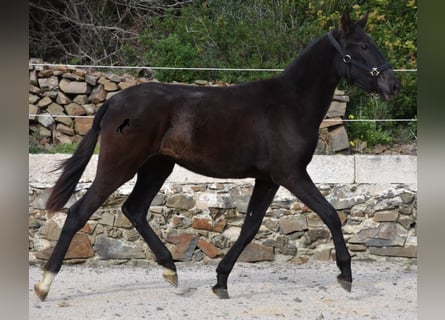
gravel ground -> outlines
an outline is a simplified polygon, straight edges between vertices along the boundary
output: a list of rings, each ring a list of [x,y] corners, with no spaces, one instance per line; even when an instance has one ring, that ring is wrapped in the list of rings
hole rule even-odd
[[[353,274],[355,278],[351,294],[344,291],[336,282],[337,269],[334,262],[311,262],[301,265],[266,263],[249,264],[237,263],[229,279],[230,300],[220,300],[210,290],[216,279],[216,263],[178,263],[179,288],[173,288],[161,278],[162,269],[156,265],[147,268],[125,266],[127,265],[105,267],[69,266],[65,265],[55,280],[45,302],[41,302],[33,292],[33,285],[41,278],[41,269],[36,266],[29,266],[29,319],[76,319],[132,319],[283,319],[392,319],[417,319],[417,266],[406,261],[378,262],[353,261]]]

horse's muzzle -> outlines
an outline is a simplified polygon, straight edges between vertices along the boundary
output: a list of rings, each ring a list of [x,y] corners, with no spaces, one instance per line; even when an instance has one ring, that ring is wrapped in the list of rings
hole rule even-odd
[[[381,96],[384,100],[390,100],[396,97],[399,93],[402,87],[399,79],[395,76],[394,71],[390,70],[386,70],[380,74],[378,81],[379,92]]]

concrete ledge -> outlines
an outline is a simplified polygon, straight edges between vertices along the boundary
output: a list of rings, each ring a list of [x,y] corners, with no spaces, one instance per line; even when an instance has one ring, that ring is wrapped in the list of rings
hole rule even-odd
[[[331,155],[329,156],[316,155],[308,165],[307,170],[312,179],[315,183],[336,183],[343,184],[354,183],[355,171],[354,156]]]
[[[396,156],[386,155],[376,156],[370,155],[372,156],[355,156],[355,183],[396,183],[417,184],[417,156],[412,156],[400,155]]]
[[[322,155],[313,156],[312,162],[308,165],[308,172],[315,183],[336,183],[340,184],[359,183],[396,183],[417,184],[417,156],[388,156],[384,155],[378,156],[372,155],[360,156]],[[29,183],[37,187],[49,187],[53,185],[61,172],[50,172],[57,167],[61,160],[66,159],[70,155],[60,154],[53,155],[43,154],[29,154]],[[207,183],[228,182],[241,181],[238,179],[219,179],[211,178],[193,173],[181,167],[176,166],[172,174],[166,182],[188,184]],[[95,176],[97,163],[97,155],[94,155],[87,167],[81,179],[80,183],[88,183],[92,182]],[[252,179],[241,179],[247,183],[253,181]],[[128,184],[135,183],[133,178]]]

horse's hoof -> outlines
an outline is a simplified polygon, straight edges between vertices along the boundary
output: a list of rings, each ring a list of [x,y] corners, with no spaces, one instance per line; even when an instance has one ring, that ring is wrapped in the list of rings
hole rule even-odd
[[[178,287],[178,277],[176,272],[170,269],[166,268],[164,268],[163,277],[166,281],[175,287]]]
[[[229,299],[228,289],[221,288],[215,285],[212,289],[213,292],[221,299]]]
[[[48,290],[41,289],[40,287],[40,283],[38,283],[34,285],[34,290],[36,294],[42,302],[45,300],[48,294]]]
[[[347,291],[347,292],[351,292],[352,288],[352,281],[347,281],[349,280],[342,279],[341,275],[340,274],[337,278],[337,280],[341,287]]]

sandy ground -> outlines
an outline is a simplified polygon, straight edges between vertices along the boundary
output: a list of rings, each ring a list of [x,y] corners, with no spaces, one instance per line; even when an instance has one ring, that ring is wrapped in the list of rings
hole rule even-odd
[[[337,269],[334,262],[311,262],[301,265],[269,263],[246,264],[238,262],[229,279],[230,300],[220,300],[212,293],[211,288],[216,278],[216,264],[188,263],[178,263],[179,288],[174,288],[162,279],[162,269],[155,265],[149,268],[122,266],[101,267],[73,266],[64,266],[54,282],[46,301],[41,303],[33,291],[33,285],[41,278],[41,269],[36,266],[29,266],[29,319],[76,319],[102,319],[213,319],[310,319],[314,320],[327,319],[417,319],[417,266],[406,262],[367,262],[353,261],[354,282],[351,294],[344,291],[336,282]]]

